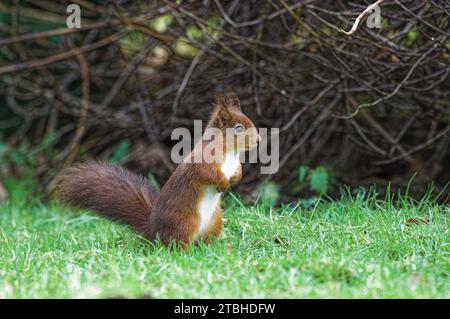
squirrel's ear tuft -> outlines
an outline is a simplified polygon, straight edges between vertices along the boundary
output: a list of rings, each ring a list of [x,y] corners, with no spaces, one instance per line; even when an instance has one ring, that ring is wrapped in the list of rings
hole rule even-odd
[[[227,127],[227,126],[231,119],[231,114],[229,108],[225,105],[218,105],[217,108],[217,119],[218,125],[220,128]]]
[[[215,95],[213,101],[214,109],[212,117],[209,125],[215,125],[220,128],[227,127],[233,118],[232,111],[241,111],[239,99],[235,93],[229,89],[228,89],[226,93],[219,94]]]
[[[221,94],[216,95],[214,98],[214,105],[218,106],[222,106],[227,108],[232,109],[239,111],[241,111],[240,101],[239,100],[236,94],[231,88],[227,88],[226,92]]]
[[[227,90],[225,96],[226,101],[229,107],[241,111],[241,107],[239,99],[235,92],[232,88],[227,88]]]

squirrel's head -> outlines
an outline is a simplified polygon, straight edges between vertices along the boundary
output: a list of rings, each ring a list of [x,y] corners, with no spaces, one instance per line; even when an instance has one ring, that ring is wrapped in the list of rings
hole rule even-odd
[[[229,89],[226,93],[216,95],[213,102],[214,108],[211,118],[206,129],[210,128],[219,129],[225,142],[224,146],[227,151],[231,151],[242,152],[256,147],[261,138],[256,128],[251,120],[247,116],[242,113],[239,100],[236,94]]]

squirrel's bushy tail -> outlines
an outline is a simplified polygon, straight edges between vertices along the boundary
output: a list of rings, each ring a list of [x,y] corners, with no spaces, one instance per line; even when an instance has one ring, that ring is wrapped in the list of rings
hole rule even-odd
[[[149,221],[152,205],[157,194],[150,186],[144,177],[132,173],[120,167],[115,166],[99,161],[89,161],[83,163],[77,164],[65,170],[55,190],[54,195],[61,203],[85,209],[93,210],[105,217],[130,225],[140,232],[144,232]]]

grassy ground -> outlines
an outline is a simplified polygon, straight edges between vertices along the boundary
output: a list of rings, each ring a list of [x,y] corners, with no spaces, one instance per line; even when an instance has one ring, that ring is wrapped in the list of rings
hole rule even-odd
[[[293,207],[271,208],[264,205],[244,205],[233,196],[229,196],[225,209],[225,237],[210,246],[200,245],[183,252],[171,251],[159,245],[152,245],[132,232],[126,227],[114,224],[86,212],[67,211],[55,205],[46,205],[25,196],[27,185],[11,183],[7,185],[15,189],[10,200],[0,207],[0,298],[55,297],[107,297],[114,296],[137,297],[144,295],[160,298],[217,297],[229,298],[248,297],[295,298],[324,297],[407,297],[450,297],[450,252],[449,237],[450,207],[434,205],[428,197],[417,203],[404,197],[395,204],[366,195],[345,196],[339,201],[321,203],[308,209]],[[409,217],[429,220],[429,224],[408,224]]]

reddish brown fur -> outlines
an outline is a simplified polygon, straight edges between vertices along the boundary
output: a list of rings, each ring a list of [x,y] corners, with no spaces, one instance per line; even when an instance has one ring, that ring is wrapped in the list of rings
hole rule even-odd
[[[130,225],[150,240],[160,238],[163,243],[167,245],[173,240],[179,243],[189,244],[197,239],[200,222],[199,204],[202,198],[206,186],[215,185],[220,193],[229,189],[230,184],[238,182],[242,177],[241,166],[229,181],[222,172],[220,163],[196,163],[185,160],[176,169],[164,186],[159,194],[150,188],[144,178],[122,169],[100,162],[86,162],[70,168],[66,171],[56,191],[56,197],[63,203],[96,211],[107,217]],[[215,108],[207,127],[220,128],[224,134],[227,127],[233,127],[237,123],[243,124],[246,129],[254,128],[253,124],[240,110],[239,100],[235,94],[229,92],[225,95],[218,96],[215,100]],[[218,237],[222,230],[222,212],[219,204],[205,233],[201,234],[200,239],[208,241],[210,237]],[[187,158],[192,158],[198,150],[199,146],[218,142],[202,140]],[[254,144],[257,136],[251,136]],[[248,144],[239,148],[250,148]]]
[[[58,199],[67,204],[96,211],[108,218],[127,224],[134,226],[138,231],[143,231],[142,227],[148,218],[154,201],[157,195],[156,191],[151,188],[145,178],[134,174],[120,167],[110,165],[106,163],[98,161],[90,161],[81,163],[66,169],[55,191],[55,195]]]

